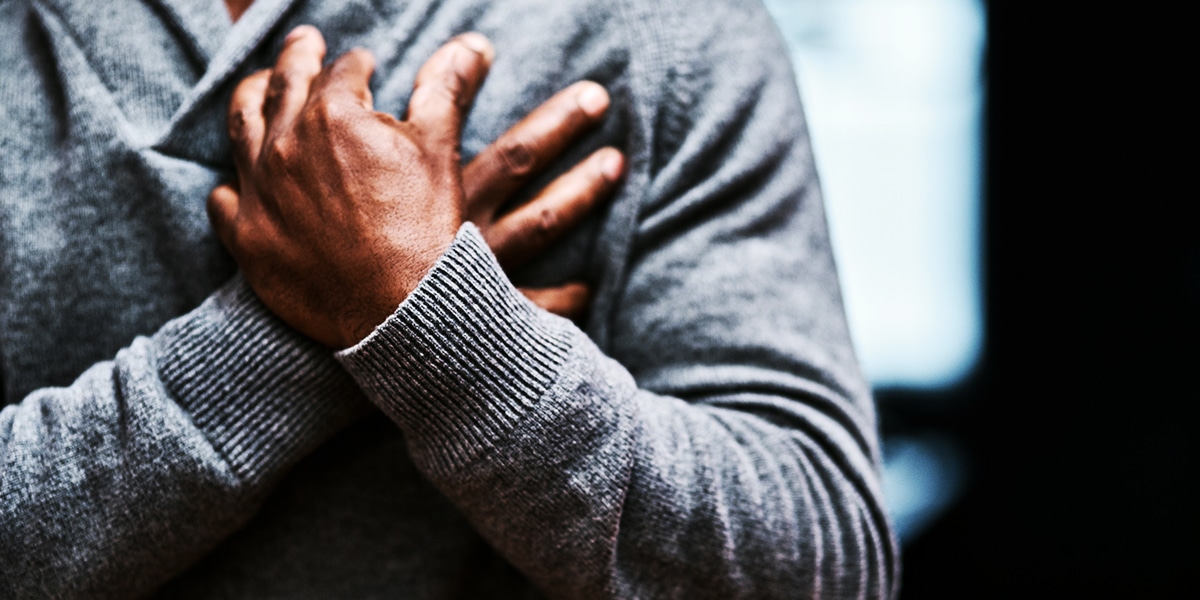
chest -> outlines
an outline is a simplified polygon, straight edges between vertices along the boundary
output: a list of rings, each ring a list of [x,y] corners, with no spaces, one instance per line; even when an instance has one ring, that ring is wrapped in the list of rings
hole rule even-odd
[[[67,384],[85,368],[197,305],[237,269],[213,236],[204,207],[209,190],[234,172],[225,133],[225,111],[232,88],[245,74],[270,65],[287,32],[298,23],[316,24],[330,41],[330,57],[357,45],[374,51],[380,65],[372,83],[377,109],[402,116],[417,68],[445,40],[461,31],[480,30],[493,39],[499,56],[464,129],[462,154],[467,161],[556,90],[585,77],[606,84],[616,101],[612,119],[566,154],[530,188],[536,189],[601,145],[621,145],[627,119],[621,109],[626,55],[614,41],[591,33],[594,47],[570,60],[546,61],[545,50],[582,38],[580,19],[569,5],[525,3],[515,11],[545,23],[572,23],[571,29],[554,29],[537,45],[504,24],[505,15],[480,2],[319,2],[260,0],[233,26],[220,4],[176,0],[89,2],[68,0],[3,3],[0,35],[0,117],[6,125],[0,128],[0,368],[9,402],[40,386]],[[518,285],[546,285],[597,278],[596,240],[605,216],[604,209],[542,257],[511,274]]]

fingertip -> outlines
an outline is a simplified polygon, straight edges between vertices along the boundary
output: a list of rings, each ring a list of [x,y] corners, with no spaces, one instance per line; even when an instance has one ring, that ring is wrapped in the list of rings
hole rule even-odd
[[[292,59],[310,56],[315,57],[319,63],[324,60],[327,50],[327,46],[323,36],[316,27],[309,25],[301,25],[292,30],[285,38],[277,64],[285,60],[285,56],[293,55]]]
[[[308,24],[303,24],[292,29],[284,39],[284,45],[293,43],[303,38],[316,35],[323,42],[323,36],[316,27]]]
[[[362,47],[355,47],[346,53],[348,56],[352,56],[355,61],[359,63],[362,69],[369,73],[373,73],[376,66],[376,59],[372,51]]]
[[[454,39],[455,45],[468,50],[468,52],[454,51],[450,60],[460,82],[464,87],[459,91],[467,93],[457,95],[460,109],[466,107],[473,99],[491,67],[494,53],[491,43],[486,37],[474,32],[469,32],[458,36]]]
[[[621,178],[624,168],[624,156],[619,150],[610,147],[598,151],[598,159],[600,163],[600,170],[605,179],[610,182],[616,182]]]
[[[468,32],[458,36],[457,40],[472,51],[478,54],[482,57],[490,64],[494,58],[495,53],[494,46],[487,37],[477,32]]]
[[[610,103],[610,98],[603,86],[593,82],[586,81],[579,84],[580,89],[576,98],[579,105],[584,112],[592,118],[596,118],[602,115],[607,109]]]

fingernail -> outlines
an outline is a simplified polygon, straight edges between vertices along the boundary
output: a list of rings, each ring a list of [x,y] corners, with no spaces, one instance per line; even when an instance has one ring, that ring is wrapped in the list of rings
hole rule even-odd
[[[577,101],[586,114],[592,117],[598,117],[606,110],[609,104],[609,97],[605,89],[597,84],[586,85],[577,98]]]
[[[476,32],[469,32],[459,36],[459,40],[466,46],[473,51],[485,57],[490,57],[492,50],[492,45],[486,37]]]
[[[621,177],[623,166],[623,155],[618,151],[610,149],[602,159],[601,166],[601,171],[605,178],[611,182],[615,182]]]

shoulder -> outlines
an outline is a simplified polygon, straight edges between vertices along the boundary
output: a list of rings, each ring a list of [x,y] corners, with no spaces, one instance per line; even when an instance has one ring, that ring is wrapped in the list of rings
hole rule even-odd
[[[672,166],[694,174],[674,179],[681,184],[693,181],[699,173],[712,173],[717,163],[731,159],[731,144],[747,147],[766,144],[791,145],[805,138],[804,120],[790,54],[773,19],[759,0],[668,0],[661,2],[627,1],[654,16],[642,20],[655,30],[652,41],[635,47],[640,55],[634,59],[659,65],[642,82],[654,110],[651,128],[654,172],[670,171]],[[746,135],[753,130],[761,132],[756,143],[746,144]],[[742,158],[758,160],[769,156],[765,151]]]

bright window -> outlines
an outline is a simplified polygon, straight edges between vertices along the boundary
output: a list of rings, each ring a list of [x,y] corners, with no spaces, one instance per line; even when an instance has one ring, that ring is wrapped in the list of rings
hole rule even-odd
[[[828,210],[832,238],[845,293],[846,308],[860,360],[875,387],[934,388],[952,384],[970,372],[980,352],[983,335],[980,280],[980,116],[983,87],[980,68],[985,37],[985,12],[980,0],[764,0],[788,42],[796,69]]]

